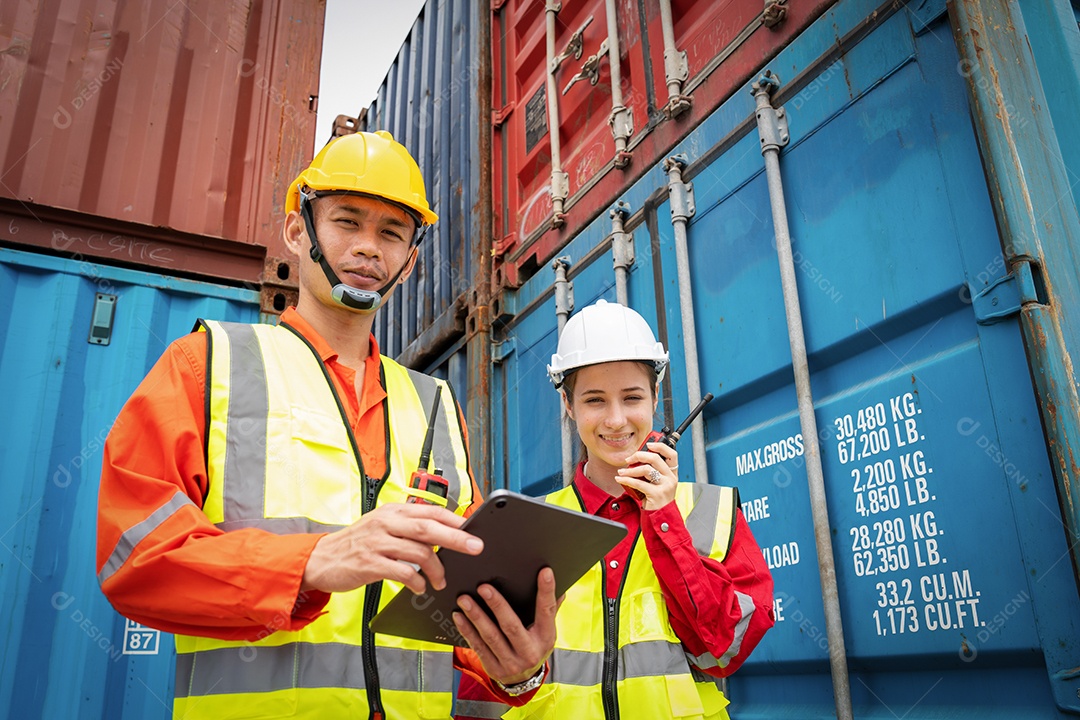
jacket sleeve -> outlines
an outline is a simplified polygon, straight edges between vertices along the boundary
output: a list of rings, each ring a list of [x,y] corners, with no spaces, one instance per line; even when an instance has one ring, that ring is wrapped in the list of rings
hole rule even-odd
[[[202,333],[187,336],[169,346],[121,411],[106,440],[99,498],[96,565],[102,590],[118,612],[135,621],[164,631],[234,640],[254,640],[278,630],[298,630],[320,615],[330,595],[319,592],[298,593],[304,569],[319,534],[277,535],[254,528],[225,533],[210,522],[201,509],[208,483],[204,448],[206,339]]]
[[[643,512],[642,527],[644,538],[665,598],[671,625],[695,666],[714,677],[727,677],[739,668],[774,622],[772,612],[773,582],[761,552],[741,511],[736,511],[736,521],[732,543],[722,562],[699,555],[676,505],[673,501],[659,510]]]
[[[454,713],[455,720],[471,720],[475,718],[499,718],[512,707],[517,707],[528,703],[539,690],[533,690],[518,696],[510,696],[495,683],[484,671],[478,657],[472,650],[457,648],[455,652],[455,665],[462,673],[455,700]],[[549,668],[545,665],[545,678]]]

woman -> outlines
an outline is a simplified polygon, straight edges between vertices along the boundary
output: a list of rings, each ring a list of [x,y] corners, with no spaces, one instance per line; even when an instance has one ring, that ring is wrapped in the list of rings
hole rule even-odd
[[[669,358],[644,319],[632,309],[600,300],[568,320],[547,372],[562,396],[564,409],[575,422],[584,450],[573,485],[546,496],[548,502],[624,523],[629,529],[627,537],[570,589],[556,619],[558,639],[542,686],[524,707],[512,708],[491,701],[468,679],[462,683],[456,708],[458,718],[481,717],[534,718],[728,718],[719,679],[736,671],[772,624],[772,578],[739,507],[735,489],[677,481],[678,452],[660,442],[638,450],[653,427],[658,387]],[[458,629],[473,644],[480,644],[474,628],[459,617]]]

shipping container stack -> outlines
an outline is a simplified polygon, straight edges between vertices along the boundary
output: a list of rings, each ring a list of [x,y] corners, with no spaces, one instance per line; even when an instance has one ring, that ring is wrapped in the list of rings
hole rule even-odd
[[[674,370],[662,386],[663,424],[684,415],[706,391],[718,397],[680,447],[681,480],[738,485],[745,514],[776,580],[775,628],[729,684],[732,718],[1065,717],[1080,713],[1080,595],[1077,588],[1079,404],[1073,358],[1079,350],[1080,142],[1068,129],[1080,103],[1078,10],[1064,0],[1033,6],[1001,0],[964,3],[849,0],[796,3],[768,0],[545,3],[503,0],[478,19],[462,2],[428,2],[366,118],[365,129],[390,129],[424,158],[446,157],[429,185],[453,198],[452,244],[439,248],[446,301],[383,324],[381,339],[429,371],[466,378],[474,464],[486,486],[542,494],[563,482],[560,406],[543,370],[556,346],[559,313],[603,299],[624,301],[650,319],[672,352]],[[490,283],[481,301],[459,273],[486,258]],[[432,60],[451,58],[434,85],[423,80]],[[450,333],[449,317],[480,320]]]
[[[1080,715],[1080,470],[1080,413],[1074,357],[1080,352],[1080,138],[1069,131],[1080,111],[1080,10],[1068,2],[788,0],[586,0],[580,3],[428,1],[369,107],[335,131],[388,129],[417,157],[439,222],[424,241],[417,271],[380,314],[375,332],[384,353],[451,381],[466,408],[475,476],[482,486],[542,494],[562,484],[565,464],[559,404],[544,371],[556,346],[560,314],[602,298],[626,303],[645,315],[673,356],[656,427],[684,416],[706,391],[717,396],[680,444],[680,480],[738,486],[743,510],[775,579],[774,628],[728,684],[732,718],[1060,718]],[[12,502],[2,503],[4,663],[0,707],[13,716],[165,717],[135,682],[166,698],[168,641],[115,617],[86,574],[101,441],[120,404],[163,347],[196,316],[270,320],[295,294],[294,270],[277,244],[280,196],[310,152],[315,69],[296,48],[318,52],[322,6],[297,0],[254,11],[239,32],[228,5],[166,8],[70,29],[75,7],[32,19],[0,9],[0,74],[0,233],[7,315],[2,376],[16,388],[18,453],[6,452]],[[226,72],[205,52],[225,38]],[[282,21],[306,9],[317,28]],[[222,100],[200,104],[189,89],[199,86]],[[69,657],[85,658],[71,683]],[[129,643],[159,648],[140,658]],[[273,50],[292,47],[287,68]]]
[[[273,0],[269,2],[83,2],[60,0],[48,3],[0,3],[0,296],[4,301],[0,371],[10,405],[0,422],[5,440],[0,462],[5,480],[0,506],[0,718],[170,718],[175,658],[172,637],[120,617],[100,593],[95,575],[96,511],[103,442],[124,402],[170,341],[190,331],[196,318],[269,322],[296,298],[295,262],[287,258],[281,237],[281,206],[288,183],[311,158],[325,4],[319,0]]]

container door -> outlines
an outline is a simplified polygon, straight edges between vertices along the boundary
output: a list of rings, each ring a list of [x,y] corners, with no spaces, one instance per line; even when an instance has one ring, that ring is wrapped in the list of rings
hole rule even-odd
[[[813,28],[777,60],[780,77],[812,73],[801,89],[782,94],[792,133],[781,164],[808,347],[820,438],[802,438],[797,416],[768,194],[755,131],[746,135],[694,176],[698,212],[690,228],[703,384],[722,393],[709,422],[711,480],[740,486],[744,510],[776,579],[776,626],[732,686],[732,699],[749,717],[775,704],[808,708],[806,717],[831,716],[832,694],[827,675],[827,641],[803,458],[806,443],[820,442],[856,716],[938,717],[977,704],[983,717],[1056,716],[1055,702],[1076,706],[1076,684],[1058,674],[1076,660],[1077,593],[1023,345],[1015,316],[991,321],[971,296],[1006,274],[949,26],[944,18],[925,26],[913,13],[896,12],[850,43],[839,57],[830,56]],[[826,17],[839,24],[870,3],[847,3]]]
[[[973,296],[1005,275],[999,236],[972,127],[962,69],[942,4],[905,8],[854,0],[840,3],[790,44],[767,66],[784,81],[777,99],[789,116],[791,142],[780,155],[820,436],[805,439],[800,432],[769,200],[749,87],[743,88],[671,151],[687,154],[697,209],[688,231],[702,388],[718,397],[705,411],[709,481],[739,487],[743,509],[776,580],[775,627],[730,684],[733,717],[835,717],[820,585],[803,456],[809,441],[821,447],[855,713],[859,718],[944,718],[968,711],[980,717],[1061,717],[1077,708],[1080,606],[1021,332],[1010,307],[987,305]],[[537,493],[559,484],[558,407],[543,372],[556,343],[551,271],[543,269],[510,298],[501,376],[503,483]],[[631,276],[631,304],[650,320],[672,352],[672,379],[664,390],[678,418],[688,410],[673,239],[664,171],[656,166],[622,194],[633,210],[637,263]],[[614,296],[606,212],[559,252],[571,257],[576,306]]]

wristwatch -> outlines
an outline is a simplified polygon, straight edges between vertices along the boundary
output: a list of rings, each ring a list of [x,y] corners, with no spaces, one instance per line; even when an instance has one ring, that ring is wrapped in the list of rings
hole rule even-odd
[[[533,676],[519,683],[511,685],[505,685],[497,680],[493,681],[505,692],[511,696],[518,696],[539,688],[544,682],[546,671],[546,662],[537,671]]]

